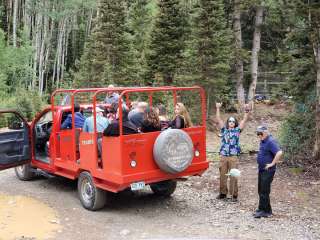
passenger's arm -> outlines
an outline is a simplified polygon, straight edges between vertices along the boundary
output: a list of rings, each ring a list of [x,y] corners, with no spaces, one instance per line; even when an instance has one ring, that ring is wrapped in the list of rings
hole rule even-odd
[[[88,122],[86,119],[83,126],[83,130],[82,128],[83,132],[89,132],[88,126]]]
[[[184,128],[184,120],[181,116],[177,116],[175,120],[175,128],[179,129]]]
[[[119,133],[119,125],[114,123],[110,123],[112,124],[109,124],[107,128],[104,130],[103,135],[106,136],[117,136],[121,135]]]
[[[68,129],[70,125],[71,127],[72,123],[72,119],[71,115],[68,115],[67,117],[62,124],[60,128],[61,129]]]
[[[220,113],[220,109],[222,105],[221,103],[216,103],[216,117],[218,124],[218,125],[221,130],[224,126],[224,124],[221,118]]]

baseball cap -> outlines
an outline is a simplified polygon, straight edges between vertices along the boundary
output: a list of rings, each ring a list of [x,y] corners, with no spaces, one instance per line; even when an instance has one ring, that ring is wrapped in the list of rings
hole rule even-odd
[[[104,110],[99,107],[96,107],[96,111],[97,113],[100,112],[104,112]]]
[[[256,132],[258,133],[267,132],[268,130],[267,126],[263,125],[261,125],[257,127]]]

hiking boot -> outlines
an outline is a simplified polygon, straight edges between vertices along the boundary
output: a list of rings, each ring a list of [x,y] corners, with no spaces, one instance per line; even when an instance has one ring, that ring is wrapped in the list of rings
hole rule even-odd
[[[221,194],[221,193],[215,198],[218,199],[226,199],[227,195],[225,194]]]

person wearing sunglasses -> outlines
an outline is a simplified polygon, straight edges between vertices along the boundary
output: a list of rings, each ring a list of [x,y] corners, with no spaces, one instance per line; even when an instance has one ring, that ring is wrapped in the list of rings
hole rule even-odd
[[[260,145],[258,154],[257,158],[258,168],[259,169],[258,174],[258,184],[259,204],[258,208],[253,215],[255,218],[268,217],[272,215],[272,209],[270,203],[270,197],[269,197],[271,189],[271,185],[276,169],[276,165],[282,157],[283,153],[278,144],[276,140],[269,134],[267,126],[259,126],[256,131],[257,136],[260,140]]]
[[[245,112],[244,117],[239,124],[235,117],[229,117],[225,124],[222,120],[220,114],[221,103],[216,103],[216,118],[218,125],[221,130],[221,147],[219,152],[220,156],[220,164],[219,168],[220,174],[220,192],[216,199],[226,199],[228,194],[228,190],[231,197],[231,201],[236,202],[238,201],[238,185],[237,178],[230,176],[230,188],[228,189],[228,183],[227,185],[228,177],[228,172],[234,168],[238,168],[239,162],[238,158],[241,152],[239,140],[240,134],[244,128],[249,116],[250,110],[249,105],[245,105]]]

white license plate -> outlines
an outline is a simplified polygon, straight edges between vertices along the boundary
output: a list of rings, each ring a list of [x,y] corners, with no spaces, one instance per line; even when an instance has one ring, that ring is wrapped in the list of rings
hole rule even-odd
[[[143,182],[139,182],[133,183],[131,185],[131,190],[134,191],[143,189],[145,187],[145,183],[142,181]]]

